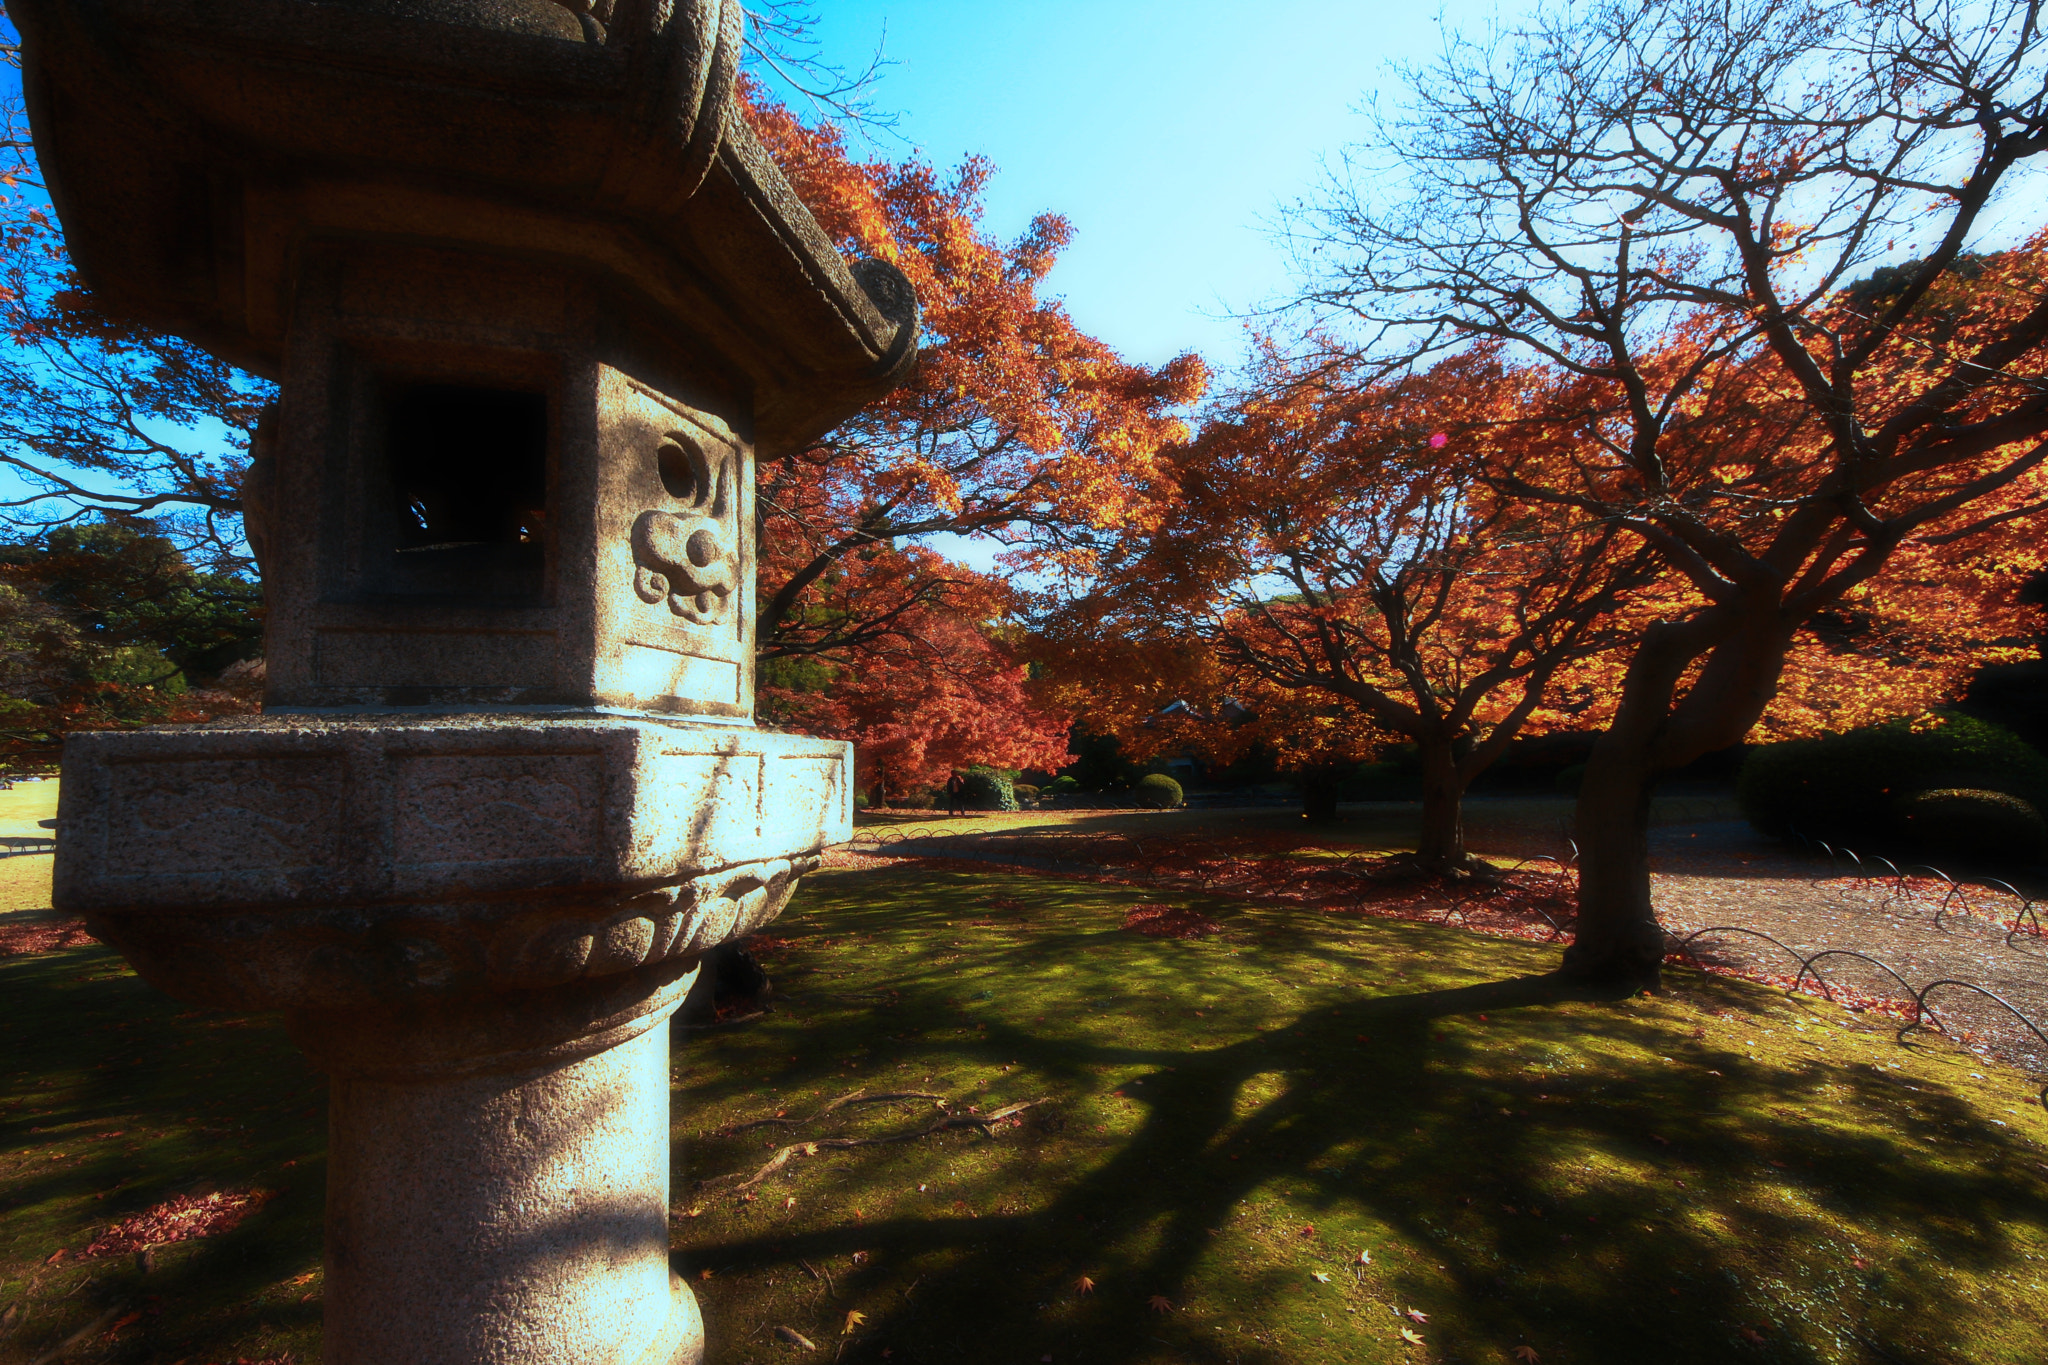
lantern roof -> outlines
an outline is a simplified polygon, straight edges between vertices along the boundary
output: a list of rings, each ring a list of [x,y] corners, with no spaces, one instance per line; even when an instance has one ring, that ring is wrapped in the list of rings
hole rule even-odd
[[[918,324],[916,297],[900,272],[883,261],[845,259],[740,117],[734,81],[742,36],[737,0],[19,0],[8,7],[23,35],[23,79],[43,172],[75,262],[107,306],[181,335],[258,374],[277,375],[305,246],[314,240],[389,239],[571,263],[746,380],[754,396],[755,444],[769,457],[808,442],[899,381],[914,362]]]

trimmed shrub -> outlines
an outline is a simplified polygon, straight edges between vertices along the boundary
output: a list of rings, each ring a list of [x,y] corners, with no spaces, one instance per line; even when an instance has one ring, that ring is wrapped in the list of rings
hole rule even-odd
[[[1895,818],[1905,800],[1924,792],[1953,787],[2011,795],[2039,809],[2048,798],[2048,761],[2004,728],[1963,716],[1945,715],[1929,720],[1900,720],[1834,735],[1760,746],[1749,754],[1737,778],[1737,796],[1746,817],[1762,833],[1781,836],[1795,831],[1811,837],[1868,850],[1896,831]]]
[[[1134,798],[1140,806],[1156,809],[1176,808],[1184,804],[1184,795],[1180,784],[1170,776],[1154,773],[1143,776],[1134,788]]]
[[[1041,795],[1041,788],[1031,784],[1019,782],[1013,784],[1012,788],[1015,795],[1019,800],[1036,799]]]
[[[1000,771],[986,768],[973,768],[964,773],[965,787],[963,803],[967,809],[986,811],[1017,811],[1019,807],[1011,778]]]
[[[911,791],[893,803],[893,808],[907,810],[930,810],[935,808],[936,796],[931,788],[919,788]]]
[[[1901,800],[1896,806],[1897,827],[1900,837],[1913,847],[1940,854],[1998,860],[2032,859],[2048,848],[2048,823],[2032,803],[2004,792],[1959,788],[1943,788],[1918,793]]]
[[[1041,789],[1043,795],[1061,796],[1077,793],[1080,789],[1080,784],[1074,777],[1064,775],[1056,777]]]
[[[1569,765],[1558,772],[1553,780],[1557,790],[1566,795],[1576,797],[1580,791],[1587,768],[1587,764],[1582,762]]]

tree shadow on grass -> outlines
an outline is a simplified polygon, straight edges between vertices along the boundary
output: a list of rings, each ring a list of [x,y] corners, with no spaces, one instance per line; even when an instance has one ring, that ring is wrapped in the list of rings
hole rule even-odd
[[[1216,1044],[1077,1040],[998,1016],[962,1033],[960,1008],[928,982],[890,1011],[845,1012],[865,1048],[1017,1063],[1050,1083],[1061,1102],[1027,1128],[980,1147],[1043,1197],[1031,1213],[841,1219],[829,1230],[704,1240],[688,1262],[757,1271],[867,1249],[876,1256],[837,1286],[869,1317],[839,1354],[900,1364],[955,1359],[1244,1362],[1400,1358],[1392,1308],[1423,1310],[1424,1359],[1496,1360],[1528,1341],[1549,1361],[2025,1361],[2042,1357],[2038,1317],[1993,1340],[1942,1278],[2034,1273],[2015,1237],[2048,1223],[2039,1152],[1953,1095],[1823,1063],[1768,1067],[1687,1043],[1673,1024],[1620,1007],[1587,1012],[1553,979],[1529,977],[1306,1007],[1284,1025]],[[323,1140],[317,1082],[274,1023],[182,1012],[95,948],[0,962],[0,1149],[62,1149],[65,1161],[15,1162],[0,1175],[0,1302],[36,1284],[34,1313],[0,1344],[0,1358],[33,1358],[111,1303],[138,1300],[162,1311],[97,1350],[107,1359],[209,1359],[317,1349],[317,1305],[282,1284],[318,1263]],[[278,1198],[234,1233],[169,1249],[146,1279],[126,1259],[42,1268],[47,1253],[180,1190],[241,1184],[274,1187]],[[1027,935],[981,954],[985,971],[1023,976],[1131,937],[1082,928]],[[1080,1089],[1107,1067],[1144,1072],[1121,1086],[1142,1117],[1131,1135],[1074,1143]],[[1519,1047],[1640,1050],[1647,1037],[1681,1058],[1666,1069],[1524,1074]],[[1133,992],[1108,959],[1073,983],[1082,992]],[[1687,981],[1706,1005],[1764,998],[1750,987]],[[714,1340],[739,1314],[706,1285]],[[1336,962],[1346,951],[1308,936],[1286,950]],[[1161,963],[1197,962],[1187,944],[1146,945]],[[1354,1283],[1344,1266],[1369,1241],[1376,1259]],[[1270,1192],[1281,1186],[1308,1217],[1282,1219]],[[1867,1111],[1886,1122],[1829,1123],[1829,1114]],[[833,1027],[791,1023],[817,1047]],[[734,1068],[731,1086],[759,1085],[760,1072]],[[1153,1294],[1181,1311],[1150,1313]]]
[[[34,1359],[113,1309],[109,1327],[138,1312],[109,1339],[98,1333],[73,1353],[111,1361],[257,1357],[317,1342],[320,1305],[283,1281],[319,1266],[325,1147],[323,1084],[288,1042],[280,1021],[187,1010],[137,978],[108,949],[94,947],[0,959],[0,1151],[19,1154],[0,1175],[0,1297],[23,1308],[14,1331],[0,1340],[0,1361]],[[252,1188],[272,1196],[240,1226],[218,1236],[157,1247],[149,1274],[128,1254],[81,1259],[94,1235],[173,1197]]]
[[[1502,1360],[1528,1342],[1557,1360],[1949,1361],[1955,1306],[1924,1265],[1984,1276],[2024,1265],[2011,1228],[2048,1225],[2048,1201],[2033,1152],[1950,1096],[1922,1091],[1905,1107],[1896,1086],[1833,1066],[1759,1067],[1726,1052],[1672,1064],[1660,1075],[1526,1076],[1508,1064],[1516,1037],[1555,1024],[1559,1005],[1595,998],[1546,975],[1312,1007],[1288,1025],[1212,1048],[1102,1047],[992,1026],[985,1041],[920,1038],[919,1048],[1014,1059],[1048,1077],[1078,1078],[1107,1063],[1150,1067],[1120,1091],[1144,1106],[1139,1130],[1086,1170],[1037,1172],[1055,1191],[1030,1215],[899,1218],[693,1247],[690,1263],[759,1271],[864,1249],[877,1257],[841,1288],[868,1316],[840,1358],[917,1362],[968,1358],[1291,1363],[1306,1341],[1327,1359],[1400,1358],[1394,1309],[1420,1308],[1430,1360]],[[1923,1130],[1948,1128],[1949,1143],[1934,1147],[1891,1129],[1818,1124],[1797,1111],[1828,1085],[1853,1092],[1832,1106],[1874,1105]],[[1640,1048],[1651,1022],[1620,1010],[1577,1014],[1556,1034],[1577,1044]],[[1299,1297],[1316,1270],[1332,1277],[1292,1312],[1290,1330],[1256,1339],[1237,1330],[1256,1307]],[[1358,1241],[1335,1241],[1339,1226],[1385,1230],[1395,1250],[1351,1277]],[[1313,1216],[1300,1226],[1273,1226],[1259,1194],[1278,1184]],[[2017,1324],[2013,1361],[2041,1347],[2039,1329]],[[1154,1294],[1182,1312],[1146,1312]],[[1085,1274],[1095,1292],[1076,1298],[1072,1283]],[[1027,1168],[1028,1131],[1012,1161]],[[1888,1244],[1875,1229],[1906,1228]]]

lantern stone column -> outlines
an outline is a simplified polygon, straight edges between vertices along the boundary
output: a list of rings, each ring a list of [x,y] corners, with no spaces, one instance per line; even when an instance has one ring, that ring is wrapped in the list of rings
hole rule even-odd
[[[702,1326],[693,1295],[671,1272],[669,1256],[669,1047],[665,1023],[695,971],[664,972],[635,992],[628,1021],[605,1031],[601,1050],[578,1027],[561,1043],[512,1054],[422,1056],[396,1018],[366,1034],[354,1018],[325,1033],[301,1021],[300,1037],[333,1077],[327,1211],[325,1356],[340,1361],[555,1359],[667,1365],[702,1357]],[[500,1006],[497,1017],[465,1022],[498,1035],[529,1021]]]
[[[739,0],[560,5],[549,0],[17,0],[25,89],[41,162],[74,257],[108,310],[180,334],[280,383],[240,496],[266,589],[264,714],[199,726],[73,736],[65,746],[55,896],[163,990],[197,1005],[283,1013],[296,1040],[332,1078],[324,1358],[336,1365],[689,1365],[705,1348],[695,1300],[669,1271],[669,1019],[709,949],[774,919],[824,848],[851,833],[849,747],[754,727],[754,461],[795,451],[898,381],[916,356],[917,303],[902,275],[883,262],[844,260],[734,112]]]

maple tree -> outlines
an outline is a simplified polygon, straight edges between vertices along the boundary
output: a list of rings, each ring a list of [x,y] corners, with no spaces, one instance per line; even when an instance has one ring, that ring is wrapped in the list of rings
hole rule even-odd
[[[758,502],[764,548],[762,647],[790,653],[836,649],[839,636],[818,636],[797,606],[814,584],[850,553],[884,542],[941,534],[994,536],[1008,543],[1017,562],[1057,564],[1069,549],[1063,527],[1117,527],[1130,511],[1131,480],[1187,431],[1179,410],[1200,396],[1208,378],[1200,358],[1187,354],[1156,368],[1133,364],[1076,326],[1059,302],[1038,292],[1072,230],[1058,215],[1041,214],[1015,243],[999,243],[982,229],[980,196],[994,168],[970,157],[948,177],[916,157],[898,163],[854,162],[836,128],[807,126],[750,84],[747,112],[756,132],[829,235],[848,255],[884,258],[902,270],[918,293],[924,331],[916,370],[904,384],[808,448],[763,465]]]
[[[1293,223],[1305,250],[1304,305],[1325,324],[1346,317],[1365,351],[1402,362],[1484,340],[1513,347],[1566,383],[1597,391],[1561,441],[1532,446],[1494,485],[1515,499],[1628,531],[1668,565],[1674,588],[1626,655],[1613,719],[1593,747],[1579,801],[1580,913],[1567,973],[1628,984],[1655,981],[1665,945],[1649,900],[1648,793],[1656,774],[1741,740],[1771,709],[1791,655],[1833,669],[1829,630],[1851,641],[1890,622],[1919,620],[1919,636],[1939,635],[1957,599],[2009,614],[2018,578],[2039,564],[2048,424],[2048,297],[2041,286],[2045,238],[1991,252],[1978,239],[2013,228],[1987,211],[2048,152],[2048,60],[2036,5],[2009,0],[1969,7],[1922,0],[1801,8],[1760,0],[1684,0],[1653,6],[1601,1],[1548,11],[1478,42],[1457,38],[1428,70],[1411,72],[1408,100]],[[1372,154],[1400,173],[1360,174]]]
[[[275,390],[268,383],[234,369],[185,341],[100,314],[73,273],[56,227],[45,211],[16,198],[0,204],[0,324],[8,343],[0,348],[0,464],[16,475],[19,491],[0,501],[0,519],[21,532],[108,516],[151,516],[214,566],[229,571],[251,567],[241,536],[241,483],[258,417]]]
[[[1068,720],[1063,712],[1042,700],[1004,637],[1014,604],[1012,590],[1002,580],[973,572],[922,547],[875,543],[844,556],[817,583],[802,608],[816,633],[838,633],[844,641],[834,653],[763,651],[757,699],[763,721],[852,741],[855,747],[855,782],[882,806],[943,782],[950,771],[980,764],[1004,768],[1057,768],[1067,761]],[[886,612],[863,605],[872,594],[886,598]]]
[[[918,539],[940,534],[993,536],[1006,544],[1012,564],[1056,566],[1072,553],[1074,528],[1117,528],[1132,512],[1127,490],[1186,429],[1178,410],[1201,395],[1207,372],[1193,355],[1156,368],[1133,364],[1076,326],[1058,301],[1038,292],[1071,230],[1061,217],[1042,214],[1016,242],[998,243],[981,226],[981,196],[993,167],[972,157],[947,177],[916,157],[897,163],[854,161],[836,127],[806,124],[751,82],[745,88],[750,123],[829,235],[851,256],[887,259],[905,272],[921,301],[923,333],[917,367],[902,386],[808,447],[762,463],[758,494],[761,579],[759,637],[768,717],[856,741],[863,778],[885,796],[901,795],[968,763],[1056,768],[1065,763],[1065,719],[1036,697],[1003,625],[1017,606],[1006,586],[918,547]]]
[[[1571,670],[1625,638],[1616,609],[1653,574],[1654,557],[1622,532],[1501,496],[1486,476],[1509,460],[1525,425],[1501,418],[1528,405],[1531,385],[1484,350],[1444,361],[1426,373],[1367,383],[1341,358],[1294,363],[1269,344],[1242,389],[1215,410],[1197,438],[1173,450],[1146,491],[1160,506],[1148,532],[1100,546],[1101,570],[1090,597],[1063,612],[1066,630],[1117,642],[1124,667],[1085,671],[1129,679],[1155,694],[1163,679],[1145,661],[1172,657],[1172,636],[1186,633],[1207,649],[1215,676],[1199,681],[1183,668],[1172,685],[1236,697],[1260,722],[1230,727],[1235,743],[1267,742],[1308,773],[1390,742],[1413,741],[1421,761],[1423,825],[1414,863],[1439,875],[1468,870],[1460,813],[1465,789],[1526,727],[1595,721],[1603,693]],[[1467,433],[1454,441],[1439,423]],[[1156,710],[1147,728],[1163,735]]]
[[[19,490],[0,501],[0,522],[28,534],[59,524],[146,515],[217,569],[233,572],[251,567],[240,531],[240,484],[256,423],[275,386],[225,364],[187,341],[102,315],[70,263],[58,226],[42,201],[39,174],[18,97],[0,104],[0,338],[0,462],[14,477]],[[18,67],[18,44],[0,42],[0,58]]]

